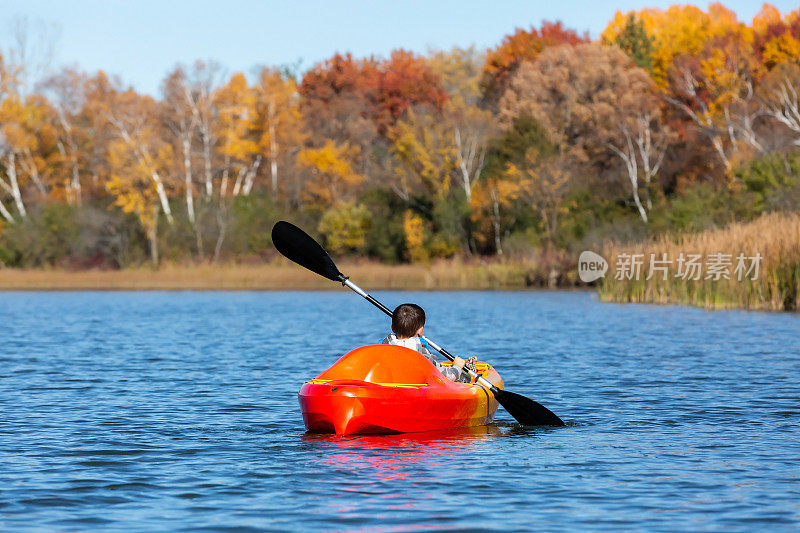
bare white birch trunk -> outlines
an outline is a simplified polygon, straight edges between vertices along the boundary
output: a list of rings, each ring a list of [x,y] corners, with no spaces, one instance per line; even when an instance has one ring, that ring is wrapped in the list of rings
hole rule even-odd
[[[796,134],[793,144],[800,146],[800,103],[798,100],[798,95],[790,80],[787,77],[782,84],[780,90],[775,91],[775,96],[777,96],[779,103],[773,105],[768,108],[767,113],[779,122]]]
[[[10,223],[11,223],[15,222],[14,218],[1,201],[0,202],[0,215],[1,215]]]
[[[186,199],[187,215],[191,224],[195,225],[195,214],[193,194],[193,180],[191,162],[191,142],[190,138],[183,137],[182,144],[184,160]]]
[[[607,145],[623,160],[625,164],[629,181],[631,185],[632,196],[636,207],[645,225],[648,221],[647,214],[643,206],[638,192],[639,186],[638,164],[636,154],[629,131],[625,127],[623,129],[626,139],[626,149],[623,150],[612,144]]]
[[[220,185],[220,189],[219,193],[221,199],[227,196],[227,190],[229,178],[229,173],[230,157],[226,155],[222,177]]]
[[[228,222],[227,221],[227,208],[222,201],[220,203],[220,207],[217,211],[217,219],[219,230],[212,261],[217,264],[221,255],[222,248],[226,235]]]
[[[237,174],[232,192],[232,196],[236,197],[240,194],[242,185],[247,169],[246,167],[242,167],[238,170]]]
[[[71,179],[68,183],[70,191],[73,197],[72,199],[79,207],[82,203],[82,191],[80,179],[80,174],[78,166],[78,148],[71,133],[73,129],[70,123],[66,118],[63,110],[59,109],[58,114],[59,120],[65,133],[65,141],[70,150],[68,154],[61,141],[58,142],[59,150],[65,160],[69,159],[71,168]]]
[[[158,194],[161,205],[169,224],[173,225],[174,222],[168,200],[162,180],[157,171],[153,171],[151,176],[156,186],[157,194]]]
[[[26,217],[27,213],[22,199],[17,177],[16,166],[16,154],[12,151],[8,157],[8,161],[7,170],[11,186],[11,193],[18,211],[22,217]]]
[[[270,152],[271,189],[273,196],[277,196],[278,182],[278,164],[277,160],[278,154],[278,143],[276,137],[276,127],[274,118],[275,114],[275,105],[274,101],[270,101],[268,105],[268,109],[269,123],[268,130],[270,138],[269,144]]]
[[[462,178],[462,184],[468,204],[471,202],[471,190],[475,183],[479,178],[485,163],[485,158],[486,148],[485,144],[480,142],[478,138],[473,135],[471,138],[463,139],[460,128],[455,128],[455,140],[457,152],[458,163]]]
[[[250,166],[247,171],[244,182],[243,191],[242,191],[244,195],[249,195],[251,192],[254,183],[254,179],[260,166],[262,160],[262,156],[258,155],[254,161]]]
[[[67,205],[75,205],[75,195],[72,184],[71,180],[65,183]],[[62,159],[66,161],[68,158],[66,151],[62,142],[59,139],[57,142],[57,146]]]
[[[23,152],[20,164],[23,169],[29,174],[43,200],[47,198],[47,189],[41,179],[33,157],[29,149],[26,148]]]
[[[205,185],[205,190],[206,198],[209,199],[213,196],[213,186],[211,164],[211,145],[209,136],[204,134],[203,137],[203,155],[204,163]]]
[[[72,173],[71,186],[75,199],[76,205],[80,206],[82,203],[82,191],[80,179],[80,175],[77,161],[77,157],[73,151],[73,154],[70,159],[71,159]]]

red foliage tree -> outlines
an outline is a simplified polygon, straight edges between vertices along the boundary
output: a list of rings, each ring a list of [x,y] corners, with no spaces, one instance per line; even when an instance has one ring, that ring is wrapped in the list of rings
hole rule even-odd
[[[376,97],[376,110],[373,118],[381,135],[385,135],[389,128],[394,125],[397,119],[412,105],[429,105],[438,110],[442,109],[447,102],[448,96],[441,83],[439,76],[434,73],[423,59],[416,57],[413,53],[400,49],[392,52],[390,59],[380,65]]]
[[[317,65],[306,73],[299,89],[304,99],[304,115],[310,119],[312,128],[330,138],[346,137],[349,142],[364,135],[363,120],[371,120],[377,133],[384,137],[397,120],[410,106],[426,104],[440,110],[446,103],[448,97],[439,78],[430,68],[424,60],[405,50],[395,50],[387,60],[378,61],[372,58],[358,60],[349,55],[336,54],[330,59]],[[330,131],[334,125],[339,125],[338,131]]]

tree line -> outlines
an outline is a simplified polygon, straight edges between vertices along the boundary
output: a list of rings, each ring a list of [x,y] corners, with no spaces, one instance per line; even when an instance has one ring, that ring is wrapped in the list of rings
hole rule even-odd
[[[333,253],[372,257],[386,262],[425,261],[439,257],[531,254],[554,261],[608,239],[633,240],[669,230],[701,229],[773,210],[797,210],[800,197],[800,10],[783,14],[767,3],[750,23],[740,22],[734,12],[717,3],[705,10],[683,5],[616,14],[597,41],[557,22],[515,31],[489,50],[455,48],[421,55],[398,49],[385,58],[337,54],[301,73],[290,67],[265,67],[248,76],[209,61],[177,66],[165,75],[158,98],[136,92],[113,75],[63,68],[55,73],[33,63],[29,39],[20,39],[0,55],[0,262],[9,266],[124,267],[150,261],[216,261],[272,256],[269,228],[276,218],[290,218],[317,233]]]

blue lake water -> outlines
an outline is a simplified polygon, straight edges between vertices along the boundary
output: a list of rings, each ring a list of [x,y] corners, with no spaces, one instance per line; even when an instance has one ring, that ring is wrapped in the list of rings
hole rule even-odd
[[[340,438],[305,435],[296,394],[299,386],[353,347],[374,342],[388,331],[388,319],[356,295],[340,292],[0,293],[0,530],[320,530],[327,531],[636,529],[641,530],[798,530],[800,513],[800,315],[709,311],[686,308],[605,304],[588,292],[482,292],[374,293],[389,307],[412,300],[427,309],[429,337],[456,353],[473,354],[492,363],[504,377],[508,389],[534,398],[562,417],[569,427],[554,429],[521,429],[501,408],[495,425],[466,432]]]

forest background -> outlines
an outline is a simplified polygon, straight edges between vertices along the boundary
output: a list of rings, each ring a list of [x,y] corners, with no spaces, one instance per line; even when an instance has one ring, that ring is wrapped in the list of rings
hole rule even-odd
[[[212,60],[177,66],[165,74],[158,97],[137,92],[109,73],[52,68],[43,29],[21,21],[0,59],[0,268],[57,271],[135,271],[144,267],[209,273],[208,264],[236,268],[280,261],[270,241],[270,228],[277,219],[291,220],[321,239],[332,254],[354,263],[375,262],[402,266],[409,277],[419,268],[451,273],[484,271],[476,285],[575,285],[577,254],[706,231],[777,215],[766,231],[780,232],[800,206],[800,10],[783,13],[766,3],[752,21],[744,21],[720,3],[704,9],[683,5],[616,14],[597,41],[556,21],[514,31],[491,49],[456,48],[419,55],[398,48],[386,57],[358,57],[338,53],[302,72],[295,66],[265,67],[256,75],[230,73]],[[462,285],[478,280],[469,273]]]

